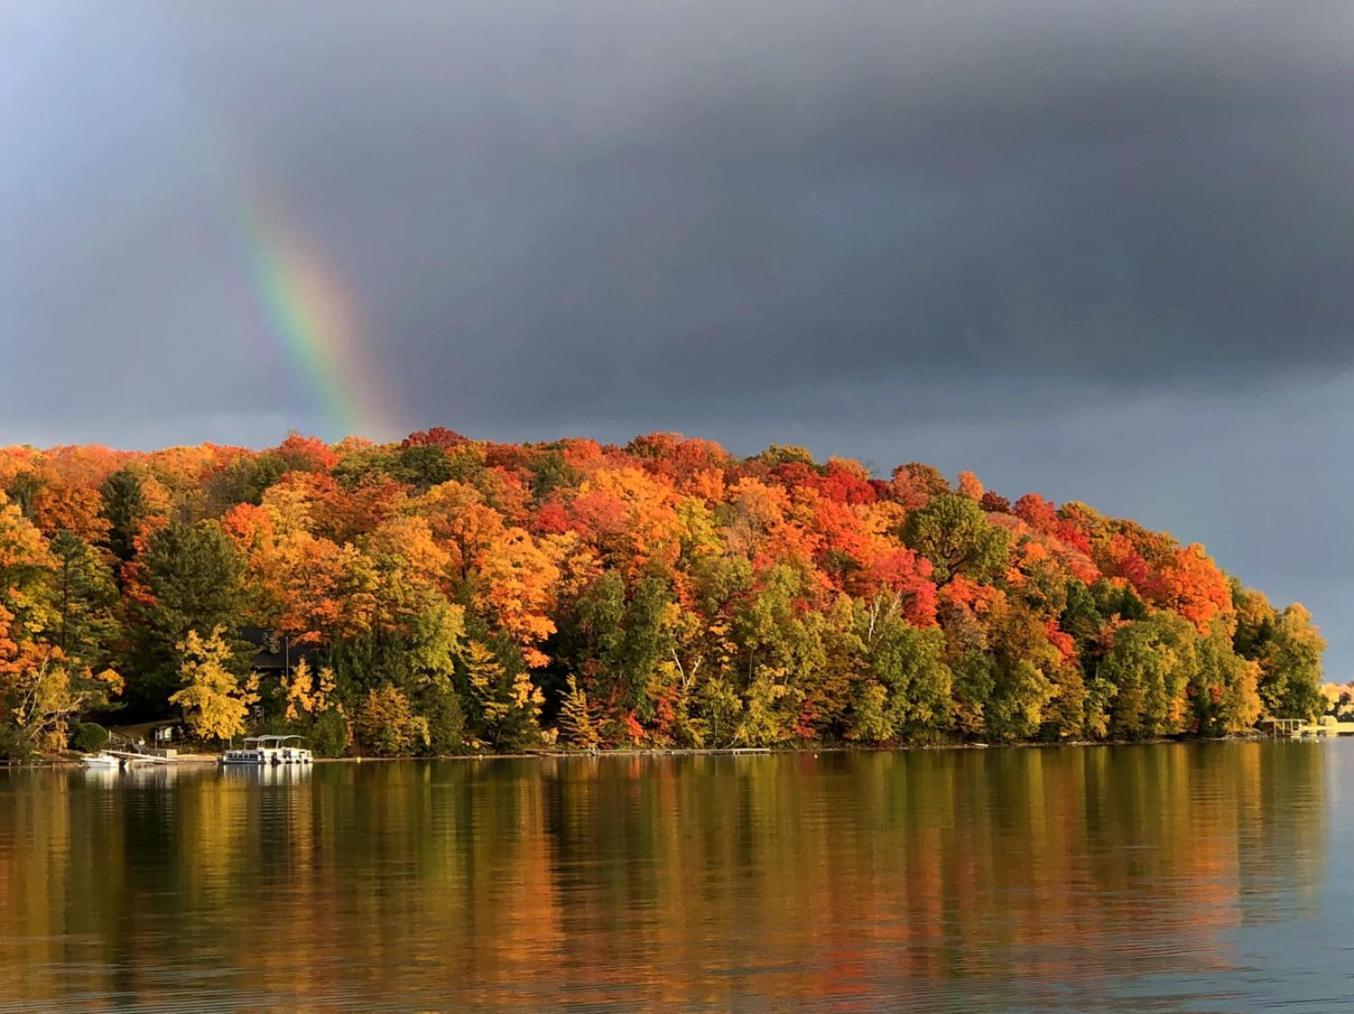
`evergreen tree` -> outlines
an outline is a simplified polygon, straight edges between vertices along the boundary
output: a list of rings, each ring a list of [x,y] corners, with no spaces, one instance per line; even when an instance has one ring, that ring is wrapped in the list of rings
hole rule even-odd
[[[52,594],[56,619],[52,639],[76,665],[95,669],[105,668],[112,660],[121,628],[117,618],[118,593],[113,574],[105,559],[79,536],[64,531],[56,534],[49,545],[56,561]]]
[[[450,680],[445,676],[428,678],[423,687],[418,702],[420,713],[427,719],[429,748],[436,756],[447,756],[461,752],[465,746],[465,716],[461,701]]]
[[[125,562],[135,556],[135,541],[142,523],[149,513],[140,478],[135,472],[129,469],[122,469],[107,476],[100,489],[103,506],[102,514],[109,521],[108,548],[118,560]]]
[[[129,703],[142,712],[154,714],[162,710],[167,690],[177,682],[179,669],[178,645],[191,630],[220,630],[222,640],[232,649],[224,663],[232,673],[242,674],[247,666],[249,647],[234,639],[244,605],[243,564],[237,551],[217,522],[207,521],[190,524],[176,521],[153,534],[141,562],[150,600],[136,602],[132,607],[135,641],[128,688]]]

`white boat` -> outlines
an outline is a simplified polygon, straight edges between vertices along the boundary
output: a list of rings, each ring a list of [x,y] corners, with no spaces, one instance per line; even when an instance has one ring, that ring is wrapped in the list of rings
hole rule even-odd
[[[312,752],[299,744],[303,737],[296,735],[267,735],[243,739],[243,748],[226,750],[221,757],[222,765],[270,766],[277,765],[311,764],[313,760]]]
[[[300,764],[304,765],[313,763],[313,755],[311,751],[303,746],[304,738],[298,735],[278,737],[277,754],[278,759],[275,763],[290,765]]]
[[[88,768],[105,770],[110,769],[117,769],[121,764],[121,760],[113,755],[102,751],[98,753],[83,755],[81,759],[83,765]]]

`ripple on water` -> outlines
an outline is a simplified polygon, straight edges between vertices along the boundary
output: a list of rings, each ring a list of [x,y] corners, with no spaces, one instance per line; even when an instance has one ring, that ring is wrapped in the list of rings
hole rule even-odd
[[[22,1011],[110,1005],[137,1010],[327,1007],[342,1009],[571,1005],[713,1007],[812,1003],[829,1009],[865,1009],[883,1004],[957,1007],[1232,1007],[1296,997],[1310,1004],[1348,1002],[1349,871],[1354,819],[1338,790],[1354,760],[1354,744],[1333,742],[759,756],[631,757],[321,766],[285,780],[198,769],[109,778],[78,771],[0,772],[0,1007]]]

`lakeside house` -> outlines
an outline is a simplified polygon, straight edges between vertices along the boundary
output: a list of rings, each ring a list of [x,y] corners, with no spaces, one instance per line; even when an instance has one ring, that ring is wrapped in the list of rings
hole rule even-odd
[[[324,647],[314,644],[299,645],[293,642],[287,634],[261,627],[246,627],[239,630],[239,637],[254,649],[250,664],[250,671],[262,678],[270,677],[277,680],[289,673],[304,658],[314,670],[317,666]]]

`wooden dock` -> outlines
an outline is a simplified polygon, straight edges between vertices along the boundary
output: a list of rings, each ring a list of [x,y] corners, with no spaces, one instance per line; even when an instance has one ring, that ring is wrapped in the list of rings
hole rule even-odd
[[[124,768],[142,764],[155,765],[172,765],[178,762],[176,757],[157,754],[123,750],[107,749],[105,753],[118,758]]]

